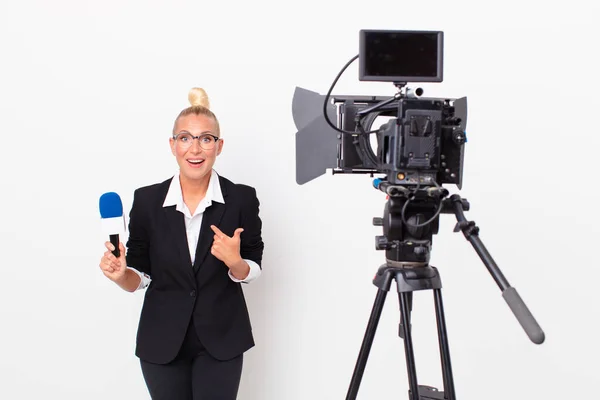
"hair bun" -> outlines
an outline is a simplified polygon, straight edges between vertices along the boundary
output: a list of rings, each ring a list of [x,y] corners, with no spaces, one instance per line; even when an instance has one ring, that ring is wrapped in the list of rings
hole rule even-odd
[[[204,89],[195,87],[190,90],[188,97],[189,101],[192,106],[202,106],[210,110],[210,103],[207,95]]]

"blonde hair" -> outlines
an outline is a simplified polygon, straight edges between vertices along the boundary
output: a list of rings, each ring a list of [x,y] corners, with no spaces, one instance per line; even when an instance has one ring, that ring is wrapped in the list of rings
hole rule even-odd
[[[191,106],[181,111],[177,117],[175,121],[173,129],[173,133],[175,133],[175,127],[179,118],[185,116],[193,114],[194,115],[201,115],[212,118],[215,122],[216,126],[217,134],[220,134],[220,129],[218,120],[216,116],[210,109],[210,102],[205,90],[197,87],[193,87],[188,94],[188,99],[191,105]]]

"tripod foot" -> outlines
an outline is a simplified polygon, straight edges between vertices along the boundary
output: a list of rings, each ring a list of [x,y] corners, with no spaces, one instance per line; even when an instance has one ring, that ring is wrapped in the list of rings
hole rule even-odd
[[[419,385],[418,388],[419,396],[419,400],[445,400],[444,393],[433,387],[423,385]],[[409,399],[411,394],[409,389]]]

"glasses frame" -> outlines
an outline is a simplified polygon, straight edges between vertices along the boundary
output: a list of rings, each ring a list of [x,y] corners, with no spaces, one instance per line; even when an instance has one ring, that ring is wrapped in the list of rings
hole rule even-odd
[[[177,138],[181,136],[182,135],[189,135],[192,139],[192,141],[189,146],[184,148],[191,148],[193,145],[195,139],[199,140],[198,141],[199,146],[204,150],[209,151],[215,148],[215,147],[217,143],[221,138],[215,135],[209,133],[205,133],[195,136],[188,132],[180,132],[172,137],[175,142],[176,145],[180,145],[178,141],[177,143]],[[205,137],[210,136],[214,138],[215,142],[213,147],[209,149],[204,148],[200,141],[200,138]]]

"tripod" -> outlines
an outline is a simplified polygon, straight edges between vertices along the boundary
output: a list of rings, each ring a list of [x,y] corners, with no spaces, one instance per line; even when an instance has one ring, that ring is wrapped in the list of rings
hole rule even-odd
[[[447,199],[442,199],[448,194],[444,188],[430,188],[413,192],[403,187],[385,185],[379,188],[388,193],[389,197],[384,210],[384,218],[374,218],[374,225],[383,226],[384,235],[376,237],[376,249],[386,251],[386,263],[379,268],[373,282],[378,289],[347,395],[346,400],[356,399],[387,293],[390,289],[392,281],[396,282],[400,306],[401,320],[399,336],[403,339],[407,369],[409,388],[409,400],[456,400],[446,325],[441,290],[442,286],[440,275],[437,269],[429,264],[432,236],[438,232],[440,213],[455,213],[458,222],[454,231],[462,231],[466,239],[470,241],[500,288],[507,303],[532,341],[538,345],[544,342],[544,334],[515,289],[511,287],[478,236],[479,229],[474,222],[466,220],[464,214],[469,208],[469,203],[456,194]],[[411,319],[413,292],[420,290],[433,290],[443,383],[443,391],[428,386],[418,384],[411,330]]]

